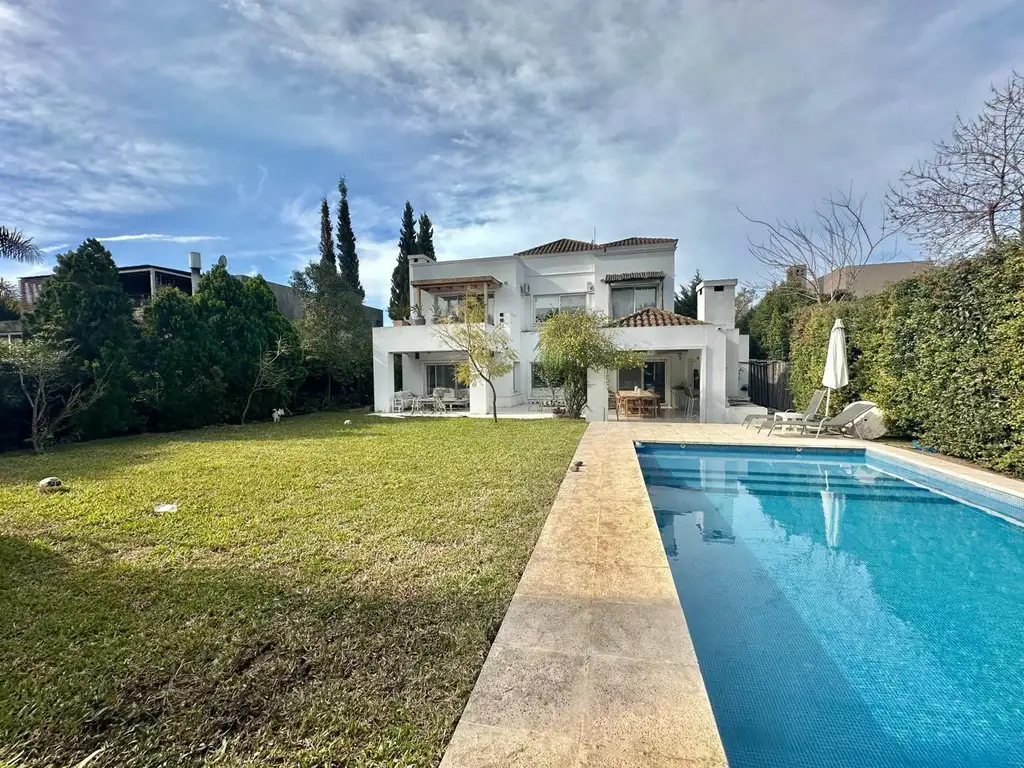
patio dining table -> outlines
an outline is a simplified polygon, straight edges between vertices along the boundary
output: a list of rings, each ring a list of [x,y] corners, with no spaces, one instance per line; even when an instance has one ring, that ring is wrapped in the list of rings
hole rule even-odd
[[[616,416],[622,409],[627,416],[631,413],[635,413],[643,418],[649,415],[656,418],[658,414],[660,402],[660,397],[657,393],[643,390],[639,392],[632,390],[619,390],[616,394]]]

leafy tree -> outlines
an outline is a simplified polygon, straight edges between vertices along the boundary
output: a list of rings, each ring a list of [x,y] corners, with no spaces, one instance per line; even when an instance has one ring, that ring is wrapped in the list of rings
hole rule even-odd
[[[348,197],[348,191],[346,179],[342,176],[339,181],[339,193],[340,197],[337,218],[337,254],[341,276],[350,289],[354,291],[362,301],[365,297],[365,292],[361,284],[359,274],[359,261],[356,246],[356,239],[352,226]]]
[[[392,275],[391,296],[388,309],[389,317],[393,320],[407,319],[411,310],[411,302],[409,290],[409,255],[417,252],[417,235],[413,208],[409,201],[406,201],[398,245],[399,251],[396,264]]]
[[[456,374],[458,381],[469,387],[478,380],[484,381],[490,389],[493,420],[497,422],[497,399],[494,380],[511,372],[518,358],[505,324],[488,329],[486,322],[486,308],[480,299],[470,296],[457,307],[452,318],[445,318],[433,326],[434,332],[442,343],[451,350],[466,354],[466,359],[458,364]]]
[[[221,368],[220,345],[207,319],[200,313],[197,298],[172,288],[164,288],[144,307],[141,328],[142,341],[141,354],[148,368],[140,383],[140,401],[149,412],[149,425],[157,430],[175,430],[193,428],[220,421],[224,413],[226,392]]]
[[[790,341],[793,327],[802,309],[812,301],[800,292],[793,291],[782,285],[776,285],[769,289],[759,303],[749,312],[746,322],[751,341],[751,358],[756,359],[785,360],[789,359]]]
[[[321,230],[319,250],[321,259],[321,263],[336,268],[336,262],[329,206],[326,197],[323,197],[321,207]]]
[[[573,418],[579,418],[587,402],[587,372],[592,369],[597,371],[640,367],[645,361],[642,353],[619,348],[607,326],[607,316],[593,310],[554,314],[540,326],[536,362],[541,365],[547,375],[561,381],[565,397],[567,414]]]
[[[26,237],[18,230],[6,227],[0,225],[0,258],[26,263],[37,263],[42,261],[43,257],[42,253],[33,243],[31,238]]]
[[[749,322],[751,313],[757,302],[757,290],[750,286],[743,286],[735,293],[735,323],[737,328],[743,333],[749,333]]]
[[[304,308],[303,318],[296,323],[302,350],[306,358],[322,368],[326,376],[325,404],[329,407],[332,401],[332,381],[346,375],[357,376],[371,366],[372,344],[370,327],[359,296],[338,272],[321,264],[311,263],[304,270],[293,273],[292,285],[299,294]]]
[[[92,438],[118,434],[138,428],[141,424],[134,408],[136,349],[139,338],[131,301],[124,292],[111,254],[96,239],[88,239],[77,250],[58,256],[53,277],[43,283],[39,298],[25,322],[28,333],[71,349],[70,355],[84,387],[102,375],[105,383],[101,400],[77,418],[75,423],[85,437]]]
[[[0,321],[9,320],[17,320],[21,317],[20,306],[14,285],[0,278]]]
[[[703,280],[698,269],[695,273],[688,286],[684,285],[680,285],[679,292],[675,294],[674,303],[674,313],[696,319],[698,314],[697,288]]]
[[[427,213],[422,213],[419,219],[419,224],[417,236],[417,253],[425,255],[436,261],[435,251],[433,241],[433,229],[431,221]]]
[[[93,407],[103,395],[105,381],[102,376],[84,382],[75,369],[74,349],[65,344],[39,338],[28,340],[22,344],[4,345],[6,349],[0,348],[0,365],[13,373],[30,408],[30,441],[34,451],[39,454],[52,442],[57,432],[75,417]]]
[[[290,322],[279,312],[274,295],[261,275],[241,281],[229,274],[225,267],[218,265],[202,277],[196,299],[199,318],[209,326],[209,332],[218,345],[216,357],[221,371],[226,394],[222,417],[231,421],[240,417],[264,353],[275,346],[278,340],[283,340],[288,351],[281,364],[287,363],[290,377],[298,377],[301,373],[296,352],[299,347],[296,331]],[[262,410],[282,403],[291,395],[286,386],[262,392],[255,404]]]

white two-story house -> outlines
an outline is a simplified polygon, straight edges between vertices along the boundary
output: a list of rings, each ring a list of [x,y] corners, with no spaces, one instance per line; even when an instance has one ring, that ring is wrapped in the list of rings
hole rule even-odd
[[[642,369],[589,372],[587,420],[615,418],[610,393],[638,386],[659,393],[665,416],[711,422],[738,422],[748,413],[762,411],[746,402],[746,375],[749,339],[735,328],[735,280],[707,280],[698,288],[698,320],[673,314],[676,239],[635,237],[602,244],[563,239],[506,256],[436,262],[424,256],[410,256],[410,297],[420,316],[413,323],[373,329],[375,410],[385,414],[401,407],[396,391],[428,396],[437,387],[456,388],[455,369],[459,354],[448,349],[433,330],[434,320],[467,295],[476,295],[486,303],[488,324],[505,326],[517,350],[519,360],[510,374],[496,381],[498,412],[525,412],[532,401],[551,395],[536,367],[538,327],[551,313],[584,308],[599,310],[609,317],[608,331],[621,347],[644,351],[647,361]],[[481,382],[468,388],[469,413],[485,415],[491,407],[487,387]]]

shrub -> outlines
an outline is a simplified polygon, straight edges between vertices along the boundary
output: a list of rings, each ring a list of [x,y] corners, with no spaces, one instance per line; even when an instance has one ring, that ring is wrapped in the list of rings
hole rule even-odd
[[[799,316],[792,338],[790,384],[796,403],[804,406],[820,383],[831,325],[836,316],[845,319],[851,382],[833,401],[840,404],[859,399],[875,400],[884,411],[892,434],[917,438],[943,453],[1024,476],[1024,357],[1019,353],[1024,336],[1024,245],[1007,241],[977,257],[894,284],[877,296],[810,307]]]

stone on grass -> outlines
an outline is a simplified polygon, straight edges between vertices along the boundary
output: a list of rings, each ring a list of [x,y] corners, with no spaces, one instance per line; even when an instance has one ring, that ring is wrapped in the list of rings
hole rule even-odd
[[[37,489],[39,493],[51,493],[62,492],[64,489],[62,482],[58,477],[47,477],[38,482]]]

